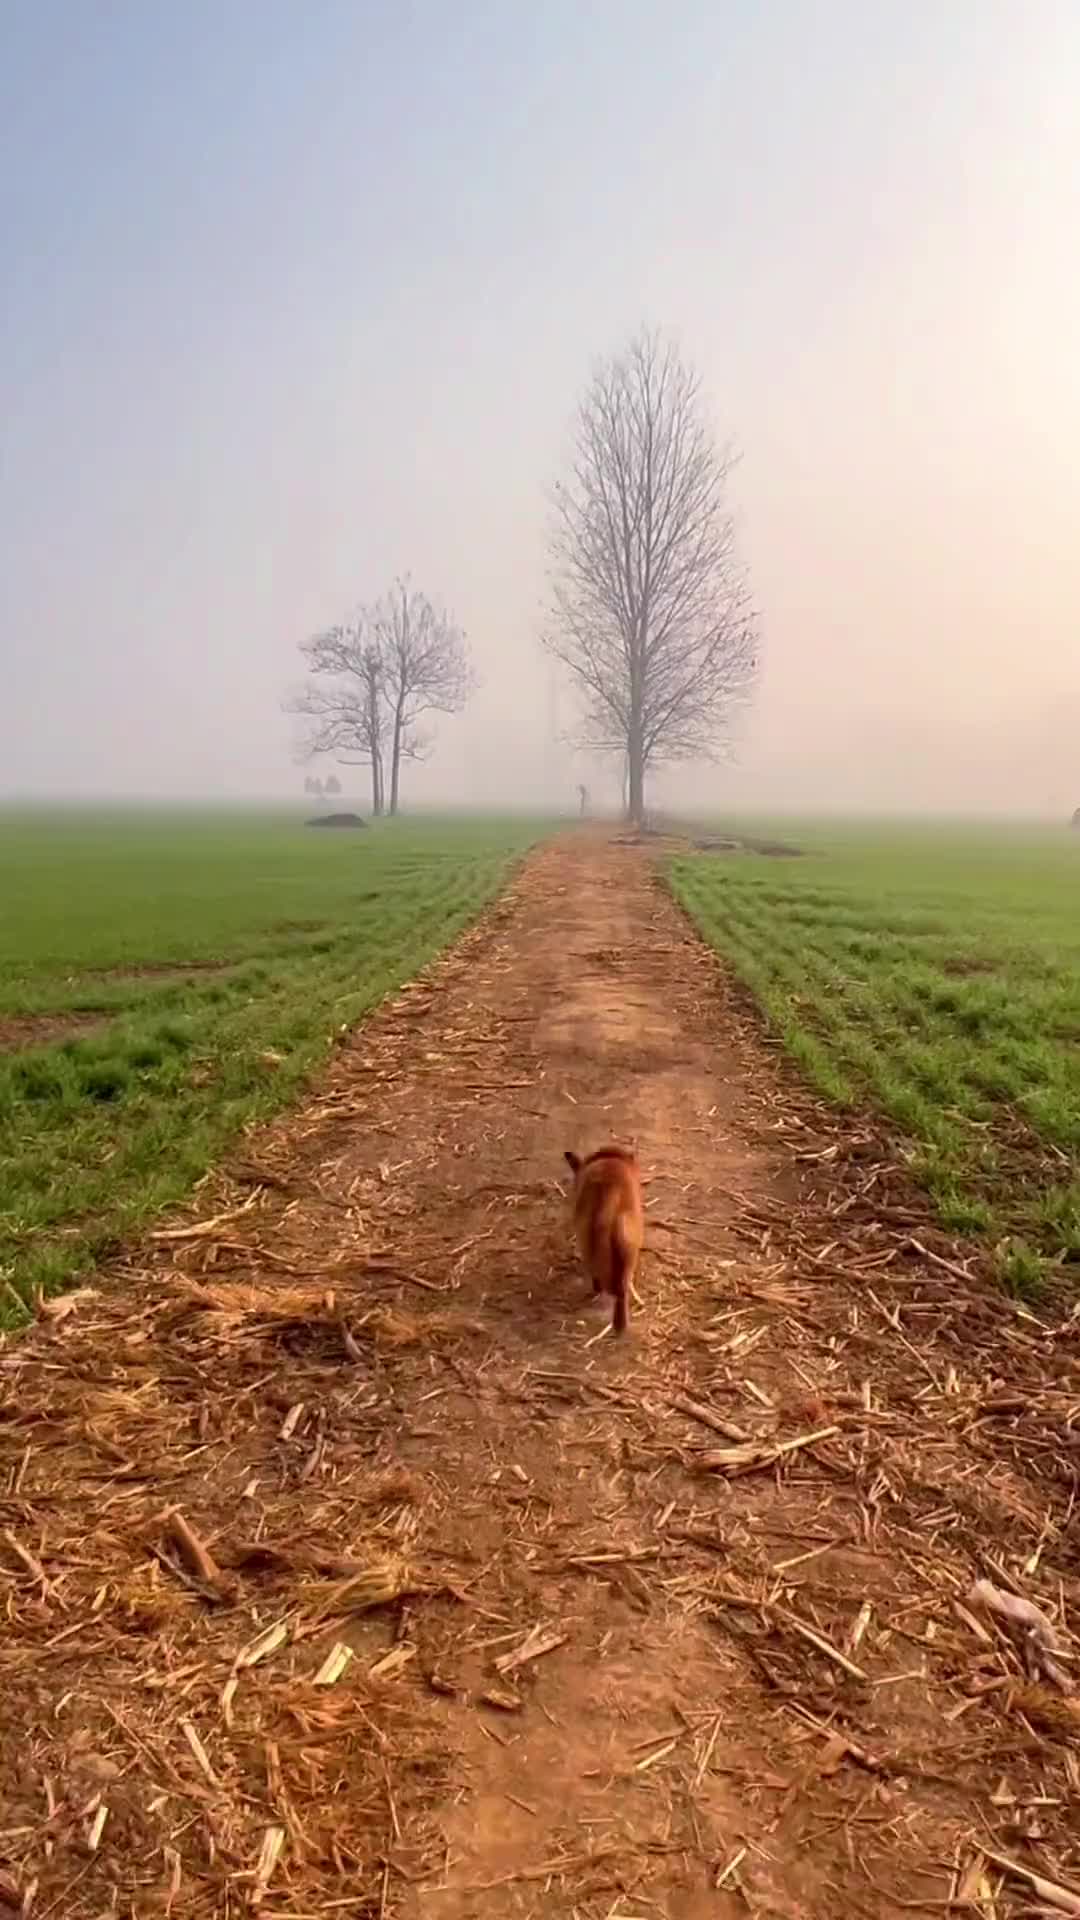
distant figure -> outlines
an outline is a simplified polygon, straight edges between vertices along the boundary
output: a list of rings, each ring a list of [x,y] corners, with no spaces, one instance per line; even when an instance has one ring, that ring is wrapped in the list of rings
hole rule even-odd
[[[1075,811],[1072,817],[1071,824],[1073,829],[1080,830],[1080,806]]]
[[[587,811],[589,794],[587,787],[583,784],[579,784],[577,789],[579,796],[579,817],[584,818]]]

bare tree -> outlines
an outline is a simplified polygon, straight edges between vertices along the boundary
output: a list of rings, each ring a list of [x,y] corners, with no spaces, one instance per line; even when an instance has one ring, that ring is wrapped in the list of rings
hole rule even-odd
[[[474,685],[463,632],[404,578],[376,606],[370,617],[383,671],[389,735],[390,779],[389,812],[399,812],[401,759],[423,757],[431,741],[416,726],[424,713],[460,711]]]
[[[372,813],[378,817],[384,810],[384,667],[376,635],[366,614],[360,613],[351,624],[331,628],[301,643],[311,678],[304,688],[287,700],[287,710],[302,717],[306,723],[301,750],[306,758],[332,753],[342,764],[370,766],[372,779]]]
[[[736,554],[733,520],[725,499],[734,456],[716,444],[704,412],[698,378],[671,343],[644,332],[622,353],[599,365],[579,407],[570,478],[555,489],[550,551],[553,592],[544,645],[569,671],[582,703],[582,745],[624,757],[627,812],[641,823],[649,771],[665,762],[716,757],[730,746],[732,723],[751,690],[756,671],[756,620]]]

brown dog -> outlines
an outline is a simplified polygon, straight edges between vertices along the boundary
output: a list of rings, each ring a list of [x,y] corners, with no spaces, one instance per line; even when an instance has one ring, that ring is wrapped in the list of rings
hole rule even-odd
[[[569,1150],[564,1157],[574,1174],[573,1203],[574,1225],[583,1260],[591,1278],[594,1294],[608,1293],[614,1296],[613,1332],[625,1332],[629,1316],[629,1297],[644,1237],[644,1205],[640,1170],[636,1154],[630,1149],[612,1146],[593,1152],[584,1159]]]

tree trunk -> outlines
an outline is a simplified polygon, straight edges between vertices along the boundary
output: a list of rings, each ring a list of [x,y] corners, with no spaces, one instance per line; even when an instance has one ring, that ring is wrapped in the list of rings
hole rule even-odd
[[[644,787],[643,770],[640,754],[631,757],[629,768],[629,794],[628,811],[630,820],[639,828],[644,822]]]
[[[390,803],[389,810],[391,816],[397,816],[399,805],[400,769],[403,729],[403,715],[400,703],[395,710],[392,742]]]
[[[628,819],[639,827],[644,823],[644,755],[640,733],[632,728],[627,745],[626,774],[625,784],[627,797],[626,810]]]
[[[381,817],[385,808],[385,787],[382,747],[381,668],[378,655],[369,647],[363,665],[366,700],[366,710],[364,716],[364,736],[370,759],[372,790],[372,812],[374,817]]]

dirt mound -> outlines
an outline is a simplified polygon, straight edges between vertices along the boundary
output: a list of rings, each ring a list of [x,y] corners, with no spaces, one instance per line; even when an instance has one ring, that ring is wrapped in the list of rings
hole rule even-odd
[[[306,823],[309,827],[322,828],[363,828],[367,825],[362,817],[352,812],[339,812],[312,817]]]

